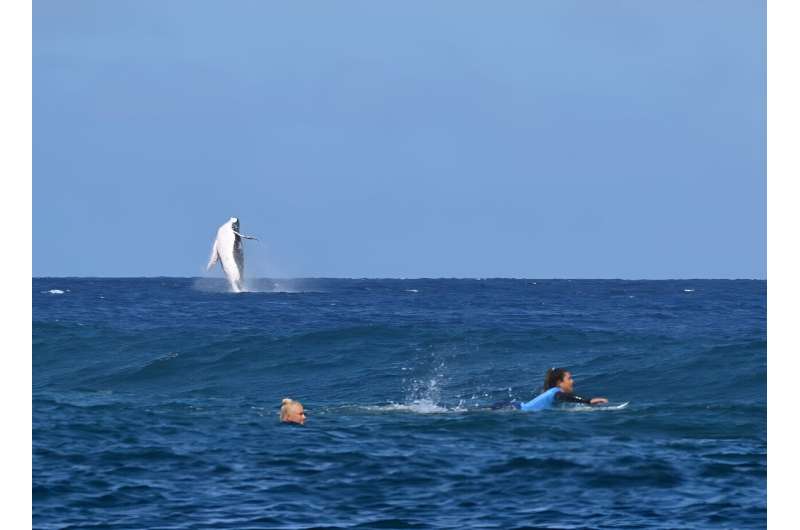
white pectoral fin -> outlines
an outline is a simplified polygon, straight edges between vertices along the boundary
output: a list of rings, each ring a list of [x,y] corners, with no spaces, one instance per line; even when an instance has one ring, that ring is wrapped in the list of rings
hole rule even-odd
[[[209,270],[216,264],[219,259],[219,254],[217,248],[216,241],[215,241],[212,247],[211,255],[207,266],[207,270]]]
[[[241,238],[253,240],[258,240],[257,238],[253,236],[249,236],[243,235],[239,233],[234,230],[233,232],[237,235],[241,237]]]

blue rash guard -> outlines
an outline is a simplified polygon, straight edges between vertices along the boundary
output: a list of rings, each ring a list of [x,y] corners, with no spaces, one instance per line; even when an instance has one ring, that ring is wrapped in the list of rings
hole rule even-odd
[[[538,396],[530,401],[519,404],[520,410],[527,412],[541,410],[552,407],[555,402],[555,395],[561,390],[557,387],[553,387]]]
[[[543,410],[554,406],[558,402],[565,402],[591,404],[591,400],[570,393],[564,392],[558,387],[554,387],[549,389],[530,401],[514,405],[518,408],[526,412]]]

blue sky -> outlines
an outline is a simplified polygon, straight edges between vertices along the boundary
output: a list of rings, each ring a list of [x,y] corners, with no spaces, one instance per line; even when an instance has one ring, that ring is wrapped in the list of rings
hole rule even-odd
[[[766,278],[766,8],[763,2],[748,1],[352,2],[68,2],[37,0],[33,5],[33,276],[201,276],[216,228],[231,216],[240,216],[243,231],[260,236],[261,243],[246,243],[248,272],[256,276],[622,278]]]

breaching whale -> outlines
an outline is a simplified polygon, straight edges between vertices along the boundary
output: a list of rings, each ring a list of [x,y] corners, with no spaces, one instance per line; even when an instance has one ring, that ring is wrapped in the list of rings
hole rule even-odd
[[[217,230],[216,238],[213,244],[210,259],[206,270],[210,270],[219,260],[232,290],[237,293],[243,291],[244,267],[244,259],[242,239],[249,239],[258,240],[254,237],[242,235],[239,231],[239,219],[233,216]]]

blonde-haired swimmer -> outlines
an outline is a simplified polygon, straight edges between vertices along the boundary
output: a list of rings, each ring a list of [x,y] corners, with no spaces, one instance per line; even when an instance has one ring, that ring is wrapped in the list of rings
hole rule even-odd
[[[299,401],[296,401],[289,398],[283,398],[280,411],[280,418],[281,422],[292,423],[303,425],[305,421],[306,417],[303,406]]]

